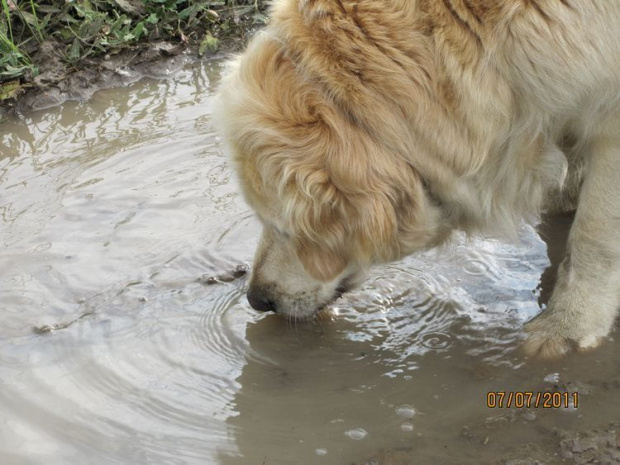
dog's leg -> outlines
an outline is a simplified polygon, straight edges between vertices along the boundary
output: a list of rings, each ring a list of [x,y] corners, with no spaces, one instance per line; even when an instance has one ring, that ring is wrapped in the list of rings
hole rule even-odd
[[[525,344],[526,354],[550,358],[560,356],[573,348],[580,350],[596,347],[611,330],[620,304],[620,124],[613,124],[611,128],[593,138],[588,157],[588,165],[578,202],[578,207],[568,241],[566,255],[558,270],[557,283],[545,311],[525,326],[529,336]]]

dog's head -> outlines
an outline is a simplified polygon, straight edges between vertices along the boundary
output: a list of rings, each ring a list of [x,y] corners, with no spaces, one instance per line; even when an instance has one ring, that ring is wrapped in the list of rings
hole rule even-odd
[[[372,136],[357,119],[334,102],[325,86],[306,77],[295,67],[278,42],[263,34],[254,39],[243,56],[232,63],[220,87],[217,115],[232,155],[245,197],[263,224],[263,232],[254,262],[247,300],[258,310],[272,310],[293,318],[306,318],[357,283],[364,270],[374,263],[387,262],[437,243],[443,235],[439,210],[428,197],[418,173],[399,154],[390,152],[379,138]],[[376,128],[381,129],[381,115],[377,114]]]

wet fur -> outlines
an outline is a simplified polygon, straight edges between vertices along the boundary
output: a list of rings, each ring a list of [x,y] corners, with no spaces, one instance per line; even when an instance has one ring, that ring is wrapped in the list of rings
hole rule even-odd
[[[455,229],[514,237],[521,221],[537,222],[543,210],[578,208],[567,252],[549,308],[529,325],[530,336],[526,348],[531,355],[556,356],[574,347],[594,347],[611,329],[620,300],[620,170],[620,0],[276,0],[273,5],[270,24],[251,41],[245,53],[232,61],[221,85],[217,117],[231,149],[245,196],[265,226],[254,267],[250,291],[268,295],[284,314],[301,317],[330,301],[342,279],[352,280],[371,264],[385,262],[443,243]]]

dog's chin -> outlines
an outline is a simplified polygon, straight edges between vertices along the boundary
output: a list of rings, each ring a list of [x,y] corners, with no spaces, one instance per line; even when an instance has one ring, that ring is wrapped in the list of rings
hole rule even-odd
[[[322,321],[331,318],[334,314],[334,304],[342,297],[344,293],[348,292],[348,288],[339,286],[335,293],[335,295],[330,299],[312,309],[305,309],[303,310],[297,309],[293,311],[278,311],[277,315],[290,321],[297,322],[308,322],[317,320]]]
[[[311,307],[305,307],[301,305],[293,305],[293,309],[281,309],[276,312],[277,315],[290,321],[297,322],[305,322],[318,320],[321,321],[332,318],[336,313],[334,304],[345,294],[358,287],[365,275],[359,274],[352,274],[341,280],[334,292],[332,297]]]

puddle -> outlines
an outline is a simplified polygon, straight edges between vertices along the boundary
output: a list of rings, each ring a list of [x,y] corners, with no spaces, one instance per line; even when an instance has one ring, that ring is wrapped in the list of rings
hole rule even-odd
[[[126,88],[100,91],[86,104],[71,103],[0,124],[0,464],[184,464],[253,465],[481,463],[615,463],[620,451],[620,365],[618,341],[611,340],[598,351],[555,362],[531,363],[518,354],[522,323],[539,311],[538,299],[549,290],[548,261],[545,244],[531,227],[523,227],[520,244],[512,245],[493,240],[459,238],[453,245],[375,269],[364,286],[337,302],[330,314],[311,324],[295,324],[250,310],[244,295],[247,284],[243,265],[250,263],[261,228],[242,199],[210,120],[219,62],[190,64],[170,80],[140,82]],[[488,408],[488,391],[547,391],[579,393],[577,408],[545,409]],[[561,218],[549,230],[552,256],[570,223]]]

